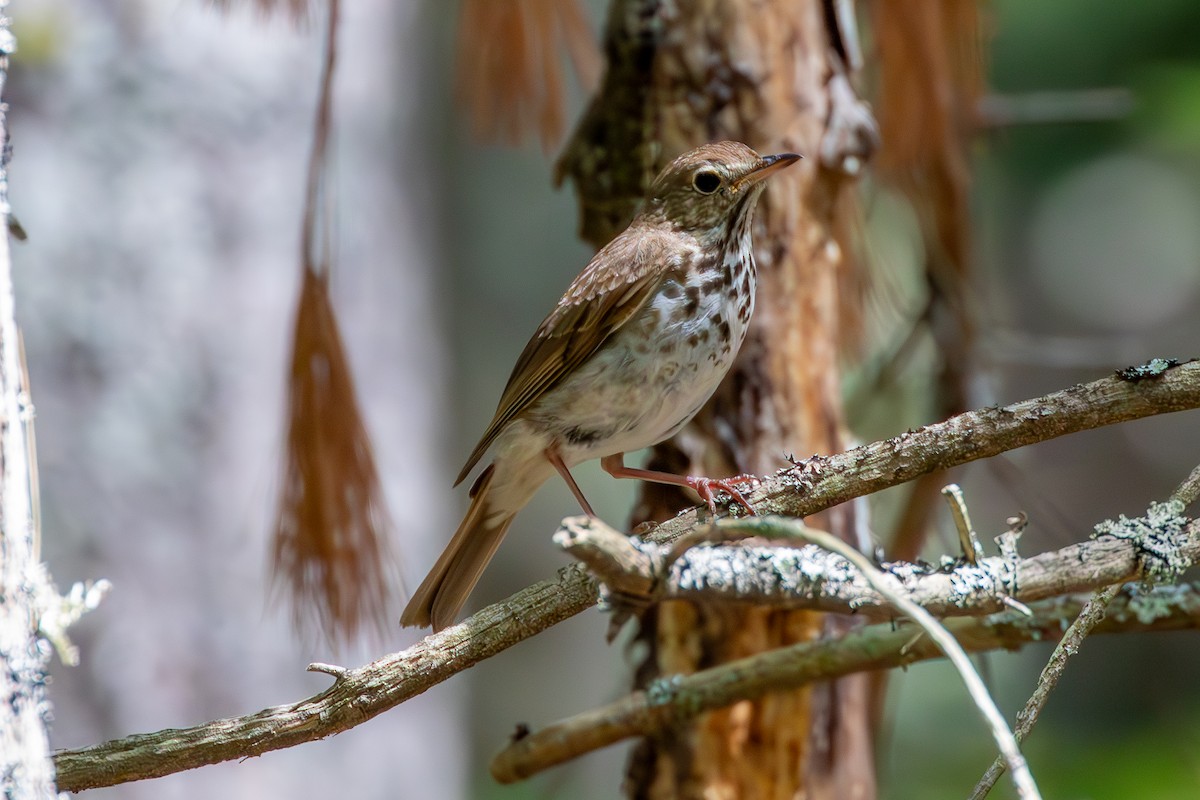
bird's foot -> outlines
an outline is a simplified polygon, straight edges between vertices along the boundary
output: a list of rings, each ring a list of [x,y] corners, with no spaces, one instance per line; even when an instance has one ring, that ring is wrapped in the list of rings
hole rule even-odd
[[[754,486],[760,481],[756,476],[744,474],[721,479],[715,479],[699,476],[687,476],[686,481],[688,486],[697,492],[701,498],[707,505],[711,514],[716,517],[716,494],[723,491],[728,494],[732,502],[736,503],[746,510],[748,514],[754,516],[756,512],[738,488],[738,486]]]

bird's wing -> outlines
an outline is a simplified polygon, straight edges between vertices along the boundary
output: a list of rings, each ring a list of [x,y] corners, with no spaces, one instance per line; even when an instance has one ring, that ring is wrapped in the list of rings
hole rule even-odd
[[[682,255],[677,245],[672,248],[666,235],[649,230],[631,228],[600,250],[567,290],[554,309],[542,323],[518,359],[491,423],[470,456],[454,484],[461,483],[491,445],[502,428],[593,355],[612,335],[644,306],[665,277],[682,266]]]

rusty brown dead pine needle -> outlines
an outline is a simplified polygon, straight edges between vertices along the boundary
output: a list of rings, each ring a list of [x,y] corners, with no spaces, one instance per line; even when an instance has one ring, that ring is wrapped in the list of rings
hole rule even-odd
[[[559,52],[565,48],[583,88],[589,92],[598,81],[601,58],[585,14],[577,0],[464,0],[459,17],[457,55],[457,95],[469,115],[473,132],[478,138],[517,145],[531,132],[535,131],[545,151],[557,145],[565,127],[565,91]]]
[[[382,634],[391,618],[389,602],[396,592],[396,559],[391,549],[390,524],[368,434],[360,412],[353,379],[329,291],[328,235],[322,187],[332,115],[332,79],[336,56],[338,0],[331,0],[326,54],[309,171],[302,239],[302,288],[296,316],[288,395],[288,427],[277,518],[272,541],[273,583],[285,585],[290,595],[294,623],[305,635],[320,634],[330,643],[351,640],[366,626]]]

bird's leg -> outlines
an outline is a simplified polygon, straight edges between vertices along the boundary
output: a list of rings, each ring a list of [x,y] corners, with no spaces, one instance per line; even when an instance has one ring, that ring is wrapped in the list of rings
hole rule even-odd
[[[601,458],[601,466],[604,471],[616,478],[636,479],[651,482],[690,488],[697,492],[708,507],[712,515],[716,516],[716,506],[715,495],[717,491],[724,491],[751,515],[756,513],[750,504],[736,487],[740,484],[755,484],[759,480],[754,476],[745,474],[723,479],[715,479],[699,476],[681,476],[663,472],[629,467],[625,466],[623,452]]]
[[[562,477],[588,517],[597,519],[597,516],[570,473],[556,447],[554,446],[545,449],[544,454],[547,459],[555,468]]]

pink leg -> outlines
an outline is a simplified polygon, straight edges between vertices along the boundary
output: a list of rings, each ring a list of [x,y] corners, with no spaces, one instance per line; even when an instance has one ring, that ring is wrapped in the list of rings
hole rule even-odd
[[[593,510],[567,468],[556,448],[552,447],[545,449],[544,454],[548,461],[552,464],[562,477],[588,517],[597,518]]]
[[[758,479],[750,475],[741,475],[723,479],[714,479],[698,476],[682,476],[657,471],[626,467],[623,461],[624,453],[618,453],[601,459],[601,466],[604,471],[616,478],[636,479],[651,482],[690,488],[696,491],[707,505],[712,514],[716,516],[716,506],[715,495],[717,491],[724,491],[751,515],[756,513],[750,504],[736,487],[742,485],[757,483]]]

